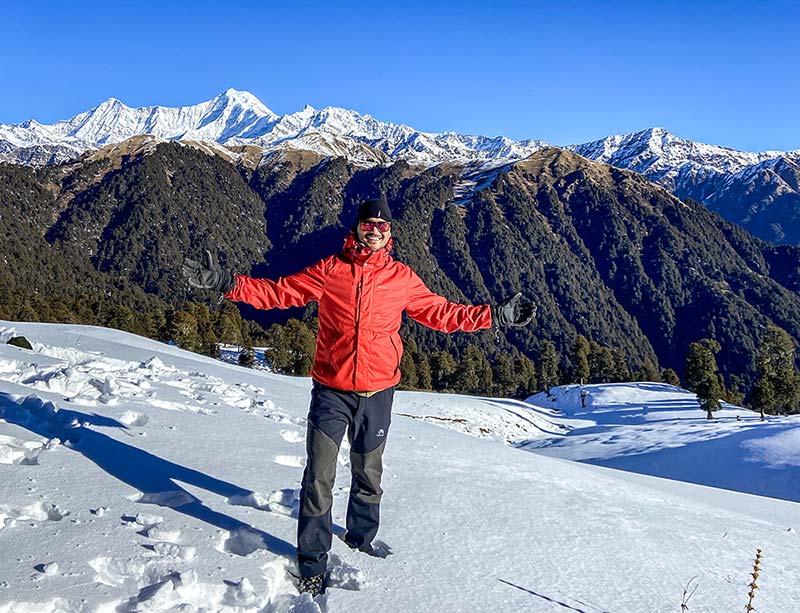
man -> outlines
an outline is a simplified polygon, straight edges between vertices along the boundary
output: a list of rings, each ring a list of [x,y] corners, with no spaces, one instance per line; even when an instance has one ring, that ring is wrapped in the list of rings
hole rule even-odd
[[[535,305],[522,301],[520,293],[498,305],[471,306],[453,303],[431,292],[409,267],[390,256],[392,216],[385,198],[364,201],[359,209],[357,222],[346,238],[342,251],[326,258],[297,273],[273,281],[234,274],[215,266],[208,251],[203,264],[187,258],[182,269],[191,286],[219,290],[230,300],[245,302],[261,309],[297,307],[317,300],[319,323],[314,363],[311,373],[313,385],[307,432],[307,460],[302,482],[298,526],[299,591],[316,595],[323,592],[327,557],[332,544],[332,491],[339,447],[346,431],[349,440],[352,477],[344,540],[352,548],[369,553],[378,530],[381,491],[382,457],[389,427],[394,390],[401,377],[402,342],[398,333],[403,311],[422,324],[443,332],[474,331],[495,326],[526,325],[535,315]]]

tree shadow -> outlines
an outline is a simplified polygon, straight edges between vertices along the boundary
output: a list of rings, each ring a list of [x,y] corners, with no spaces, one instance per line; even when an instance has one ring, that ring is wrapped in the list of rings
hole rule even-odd
[[[0,415],[6,422],[17,425],[46,438],[58,438],[71,449],[80,453],[110,475],[142,493],[138,502],[153,504],[173,509],[231,533],[233,543],[227,550],[244,556],[262,547],[278,555],[295,556],[296,548],[287,541],[255,528],[239,520],[209,508],[202,501],[180,486],[179,482],[198,487],[227,498],[251,496],[252,491],[164,459],[93,430],[91,426],[115,427],[128,431],[125,424],[104,416],[57,408],[52,404],[31,395],[18,403],[8,394],[0,393]],[[242,542],[247,542],[244,547],[237,546]]]
[[[528,588],[525,588],[510,582],[503,579],[498,579],[500,582],[535,596],[541,599],[559,606],[565,609],[581,613],[590,613],[583,609],[576,608],[568,604],[555,599],[536,592]],[[604,609],[602,609],[605,613],[609,613]]]

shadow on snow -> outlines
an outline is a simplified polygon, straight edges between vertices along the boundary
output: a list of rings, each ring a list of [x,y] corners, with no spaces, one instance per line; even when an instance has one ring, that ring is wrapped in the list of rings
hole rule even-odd
[[[248,541],[260,539],[264,548],[278,555],[293,556],[297,552],[293,544],[212,509],[177,483],[189,484],[227,498],[249,496],[251,491],[193,469],[169,461],[91,429],[91,426],[113,427],[128,430],[126,425],[113,419],[95,414],[87,414],[65,409],[56,409],[52,403],[30,396],[17,403],[10,395],[0,393],[0,416],[8,422],[20,426],[46,438],[58,438],[112,476],[141,492],[140,502],[168,507],[239,536],[246,535]],[[254,546],[245,553],[250,553],[260,547]]]

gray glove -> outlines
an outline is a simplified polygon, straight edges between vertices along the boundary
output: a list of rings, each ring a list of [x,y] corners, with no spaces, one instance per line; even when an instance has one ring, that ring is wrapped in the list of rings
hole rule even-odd
[[[517,293],[512,297],[492,306],[491,309],[493,326],[496,327],[522,326],[526,325],[535,317],[537,309],[535,304],[522,299],[522,293]]]
[[[206,250],[204,254],[202,263],[185,257],[182,267],[182,273],[191,286],[202,289],[209,289],[218,291],[224,294],[232,290],[235,285],[236,281],[234,276],[231,272],[223,270],[219,265],[215,263],[210,251]]]

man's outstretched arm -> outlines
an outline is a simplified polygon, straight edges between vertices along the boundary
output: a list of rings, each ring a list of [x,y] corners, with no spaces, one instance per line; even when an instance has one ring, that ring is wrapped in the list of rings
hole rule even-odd
[[[412,272],[408,302],[405,310],[413,320],[440,331],[450,333],[458,330],[470,332],[493,327],[518,326],[528,324],[535,314],[536,309],[534,304],[523,300],[521,294],[495,305],[481,305],[473,306],[454,303],[441,296],[430,291],[416,274]]]
[[[224,270],[213,261],[210,252],[206,251],[203,261],[199,262],[186,258],[183,265],[182,272],[189,284],[197,288],[208,289],[221,292],[225,298],[235,301],[242,301],[260,309],[285,308],[303,306],[314,300],[319,300],[324,286],[325,259],[292,275],[282,277],[275,281],[267,279],[258,279]]]

